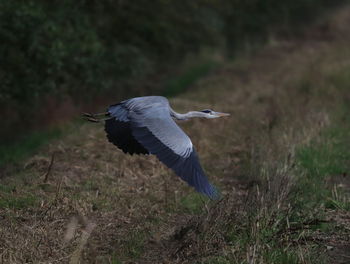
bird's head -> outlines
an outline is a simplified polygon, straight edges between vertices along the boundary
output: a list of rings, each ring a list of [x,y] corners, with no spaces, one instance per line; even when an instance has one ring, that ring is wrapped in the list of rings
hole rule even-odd
[[[216,118],[220,117],[229,116],[230,114],[228,113],[216,112],[210,109],[206,109],[199,111],[206,114],[205,117],[208,118]]]

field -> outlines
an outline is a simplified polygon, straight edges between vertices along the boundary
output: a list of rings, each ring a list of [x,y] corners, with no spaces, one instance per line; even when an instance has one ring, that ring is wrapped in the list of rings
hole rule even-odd
[[[179,179],[153,156],[127,156],[107,142],[102,125],[76,122],[69,126],[64,133],[40,148],[36,154],[2,171],[0,190],[0,262],[5,263],[253,263],[350,263],[350,257],[350,62],[350,7],[345,7],[319,21],[296,36],[280,39],[272,37],[267,45],[255,52],[243,54],[233,61],[216,58],[217,62],[206,75],[196,81],[184,92],[170,99],[172,107],[179,112],[208,108],[231,113],[231,117],[212,120],[195,119],[180,124],[193,141],[207,175],[221,190],[224,199],[217,201],[210,201],[198,194]]]

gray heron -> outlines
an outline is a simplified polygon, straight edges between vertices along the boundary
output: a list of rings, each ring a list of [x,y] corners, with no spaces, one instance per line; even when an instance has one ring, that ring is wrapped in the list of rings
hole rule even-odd
[[[217,199],[221,196],[218,191],[208,180],[201,166],[195,149],[190,139],[184,131],[176,124],[174,120],[187,120],[191,118],[198,117],[211,119],[230,115],[226,113],[216,112],[209,109],[198,111],[191,111],[184,114],[177,113],[170,107],[169,102],[165,97],[159,96],[147,96],[132,98],[110,106],[105,113],[97,114],[91,114],[87,113],[83,114],[89,121],[96,122],[105,121],[105,130],[108,140],[119,148],[125,153],[134,154],[153,154],[168,167],[172,169],[181,179],[185,181],[197,191],[207,196],[212,199]],[[102,115],[106,116],[103,119],[98,117]]]

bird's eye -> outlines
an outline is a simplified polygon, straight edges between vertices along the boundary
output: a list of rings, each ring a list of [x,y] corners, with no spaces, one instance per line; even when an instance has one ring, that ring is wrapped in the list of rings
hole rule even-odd
[[[208,113],[211,113],[213,111],[209,109],[205,109],[200,112]]]

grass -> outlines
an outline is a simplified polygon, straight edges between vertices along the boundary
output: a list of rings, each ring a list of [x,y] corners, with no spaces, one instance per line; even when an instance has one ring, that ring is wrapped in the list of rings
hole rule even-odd
[[[13,195],[4,196],[4,198],[0,193],[0,209],[6,209],[4,208],[13,209],[25,209],[23,208],[33,207],[37,205],[38,200],[34,195],[20,196],[19,197],[17,196],[14,197]]]
[[[82,253],[76,260],[85,263],[277,263],[340,263],[339,257],[348,253],[342,247],[348,237],[348,196],[342,176],[349,172],[349,110],[346,105],[347,71],[338,71],[349,59],[344,55],[343,61],[333,55],[340,50],[332,41],[327,50],[314,46],[303,48],[299,41],[294,52],[286,52],[285,47],[273,47],[244,60],[242,64],[227,63],[197,82],[206,72],[205,67],[172,83],[174,94],[181,91],[182,87],[191,86],[182,97],[173,98],[171,103],[178,109],[202,108],[207,107],[232,113],[230,119],[195,120],[183,124],[184,129],[192,139],[210,181],[221,187],[224,199],[216,202],[208,202],[178,179],[152,156],[135,156],[124,155],[105,139],[103,128],[97,124],[85,124],[60,138],[59,142],[40,149],[39,154],[47,163],[24,167],[20,164],[11,177],[1,179],[0,196],[3,200],[0,210],[0,214],[18,217],[18,222],[5,217],[0,232],[0,250],[12,248],[11,255],[4,253],[2,259],[8,262],[56,262],[72,255],[90,223],[94,226],[82,247]],[[43,185],[43,178],[53,152],[57,153],[47,182]],[[69,241],[62,239],[71,225],[71,237]],[[326,250],[330,244],[335,251]]]
[[[131,230],[128,234],[124,239],[122,248],[118,250],[120,251],[114,253],[113,261],[117,263],[125,263],[121,260],[128,259],[137,260],[142,254],[144,251],[144,244],[146,237],[147,239],[148,234],[143,231]]]
[[[30,156],[42,146],[47,144],[54,139],[58,138],[64,134],[62,128],[52,128],[50,129],[32,132],[25,137],[18,141],[14,143],[9,143],[4,145],[0,145],[0,168],[11,163],[17,163]]]
[[[342,94],[346,93],[346,89],[350,84],[349,72],[343,69],[328,74],[324,86],[333,86],[332,92],[333,96],[338,94],[339,99],[336,105],[332,110],[331,115],[331,124],[320,133],[319,136],[312,140],[309,144],[299,147],[296,154],[296,161],[302,172],[298,183],[300,196],[303,201],[304,207],[323,206],[327,208],[350,209],[349,203],[350,197],[346,190],[342,186],[344,181],[350,170],[350,139],[349,135],[350,131],[350,107],[346,99]],[[330,95],[328,90],[321,89],[325,98]],[[349,189],[350,186],[344,186]]]
[[[209,199],[204,197],[200,194],[196,193],[192,193],[180,199],[180,208],[185,212],[193,214],[200,214],[203,210],[203,204],[206,203],[204,202],[209,200]]]
[[[350,210],[349,204],[350,197],[344,198],[349,195],[343,189],[336,186],[343,184],[341,181],[332,182],[332,179],[336,177],[341,180],[341,178],[348,174],[350,168],[349,163],[350,158],[349,141],[348,133],[349,133],[350,126],[335,126],[328,129],[321,137],[322,141],[318,143],[301,148],[298,154],[298,159],[302,168],[305,169],[305,174],[299,185],[302,188],[303,196],[310,200],[303,203],[310,203],[310,206],[321,203],[327,208],[338,208]],[[332,183],[327,185],[327,180]]]
[[[174,78],[170,78],[165,85],[165,88],[162,94],[167,97],[172,97],[179,94],[184,93],[188,88],[194,84],[200,79],[209,74],[211,70],[218,67],[218,63],[214,61],[210,60],[205,60],[207,61],[202,61],[193,65],[189,67],[181,74],[180,74]]]
[[[325,234],[330,234],[338,232],[345,234],[346,232],[339,231],[336,224],[328,222],[327,217],[327,210],[350,210],[350,200],[349,185],[344,184],[345,177],[350,170],[350,140],[349,136],[350,128],[350,108],[347,101],[342,99],[342,93],[347,90],[343,88],[350,85],[349,81],[347,72],[342,71],[343,75],[338,73],[331,74],[337,76],[338,83],[333,91],[337,98],[336,107],[332,108],[330,112],[330,125],[321,130],[308,144],[302,145],[297,147],[295,158],[296,167],[294,169],[297,175],[295,183],[290,196],[288,200],[292,207],[289,220],[295,225],[299,225],[300,229],[297,233],[299,236],[305,233],[303,225],[307,224],[313,231],[317,232],[321,231]],[[319,254],[317,250],[311,253],[309,263],[319,263],[319,258],[316,258],[315,254]],[[316,93],[322,100],[326,100],[329,91],[321,89],[321,93]],[[292,257],[294,261],[286,259],[287,263],[299,263],[300,259],[296,253]],[[311,82],[308,89],[313,90],[317,90],[316,85]],[[284,263],[283,259],[276,262],[270,260],[266,263]],[[306,235],[312,238],[312,232]],[[332,82],[334,83],[335,78],[331,78]],[[322,85],[327,86],[327,82]]]
[[[326,61],[316,70],[304,71],[288,93],[274,95],[275,102],[272,106],[283,110],[283,115],[276,118],[277,123],[272,130],[259,129],[257,124],[249,124],[248,134],[252,139],[253,149],[248,155],[253,161],[246,161],[243,170],[244,177],[253,179],[253,188],[249,188],[248,195],[240,198],[246,202],[242,209],[232,206],[232,200],[225,201],[220,206],[219,213],[215,210],[202,219],[205,230],[207,236],[193,235],[191,243],[195,244],[191,252],[196,252],[204,258],[213,251],[218,240],[225,244],[225,249],[217,252],[218,256],[211,256],[205,263],[338,263],[342,263],[340,255],[348,256],[347,249],[340,249],[341,253],[334,253],[324,250],[324,245],[330,244],[341,248],[348,238],[348,222],[334,219],[338,215],[348,215],[350,200],[350,185],[346,182],[350,169],[350,121],[350,110],[347,92],[350,85],[349,72],[345,67],[338,68],[330,66],[332,62]],[[268,114],[278,115],[277,109],[269,110]],[[334,59],[332,52],[327,59]],[[226,139],[226,145],[230,145],[230,139]],[[295,108],[304,106],[300,112]],[[255,118],[260,118],[257,110]],[[279,87],[285,85],[279,81]],[[215,221],[206,220],[215,217]],[[256,135],[250,130],[257,130]]]
[[[36,186],[27,186],[28,181],[28,177],[33,177],[34,175],[21,172],[14,176],[16,177],[12,177],[9,181],[5,181],[0,184],[0,209],[9,209],[13,210],[26,209],[37,206],[39,202],[40,195],[34,193],[38,190]]]
[[[130,238],[126,241],[125,245],[125,249],[128,257],[130,256],[135,259],[139,258],[141,255],[144,249],[143,244],[144,246],[144,240],[145,240],[147,236],[145,233],[136,231],[134,232],[133,232],[127,237]]]
[[[341,82],[341,85],[333,89],[337,99],[335,107],[330,110],[330,124],[320,130],[309,143],[295,146],[296,152],[294,159],[295,166],[290,172],[295,175],[295,181],[286,201],[289,205],[287,210],[280,208],[280,218],[277,213],[273,218],[273,223],[278,223],[275,230],[273,224],[269,223],[260,229],[258,241],[263,241],[269,248],[264,254],[264,263],[298,263],[302,261],[308,263],[322,263],[329,258],[320,253],[317,245],[308,244],[310,248],[300,254],[298,247],[292,246],[287,248],[280,247],[288,240],[294,239],[298,243],[304,244],[303,239],[309,239],[313,236],[313,232],[322,232],[326,236],[338,232],[346,236],[346,232],[339,231],[336,224],[328,221],[327,210],[349,210],[350,195],[348,186],[344,186],[344,177],[350,170],[350,140],[349,136],[350,128],[350,109],[348,103],[342,100],[343,87],[350,85],[350,82]],[[326,100],[329,91],[321,89],[321,93],[315,93],[320,101]],[[317,92],[318,86],[311,79],[308,90]],[[294,226],[295,232],[284,237],[280,235],[289,231],[290,226]],[[343,80],[348,80],[337,73],[337,77]],[[288,218],[288,225],[282,223]],[[278,243],[270,242],[279,239]],[[327,86],[327,82],[322,85]]]

